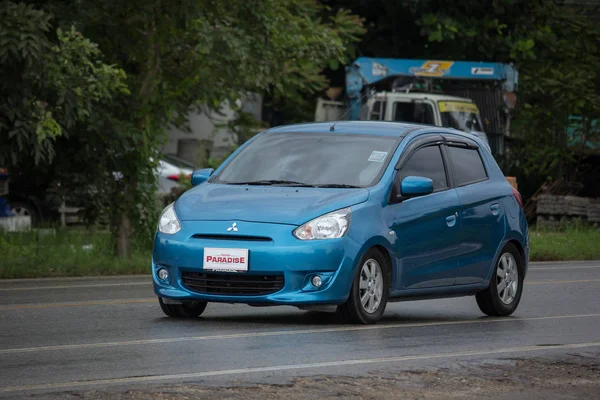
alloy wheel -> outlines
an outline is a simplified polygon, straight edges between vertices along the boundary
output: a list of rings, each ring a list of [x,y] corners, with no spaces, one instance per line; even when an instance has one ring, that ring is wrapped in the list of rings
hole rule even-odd
[[[375,313],[379,308],[383,296],[384,284],[383,276],[381,267],[377,261],[373,259],[368,259],[363,265],[361,269],[359,291],[360,301],[364,310],[368,313],[371,314]]]
[[[507,305],[513,302],[513,301],[517,295],[519,280],[518,270],[516,261],[511,253],[504,253],[500,258],[498,264],[496,278],[497,292],[501,302]]]

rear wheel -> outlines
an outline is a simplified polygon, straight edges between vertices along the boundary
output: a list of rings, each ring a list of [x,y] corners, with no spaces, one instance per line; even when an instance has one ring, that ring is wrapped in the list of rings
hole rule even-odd
[[[500,253],[489,287],[483,292],[477,293],[476,298],[478,306],[483,313],[489,316],[507,316],[512,314],[516,309],[520,301],[522,293],[524,276],[523,271],[524,266],[521,256],[516,247],[512,244],[507,244]]]
[[[193,318],[197,317],[203,313],[207,305],[207,302],[200,301],[192,302],[185,302],[181,304],[166,304],[161,297],[159,299],[159,303],[162,310],[167,316],[177,318]]]
[[[386,308],[389,292],[390,268],[386,259],[377,249],[371,249],[362,258],[350,292],[349,298],[344,304],[340,305],[338,309],[343,316],[352,323],[369,324],[377,322],[382,316]]]

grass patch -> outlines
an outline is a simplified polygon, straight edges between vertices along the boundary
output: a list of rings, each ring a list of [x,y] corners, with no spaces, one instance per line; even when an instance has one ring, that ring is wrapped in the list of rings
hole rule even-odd
[[[532,230],[530,233],[530,261],[554,261],[577,260],[600,260],[600,231],[589,229],[567,229],[563,231],[538,231]]]
[[[91,232],[85,229],[56,229],[54,230],[37,230],[15,233],[0,232],[0,279],[76,276],[120,275],[133,274],[145,274],[150,272],[151,254],[151,249],[145,248],[137,243],[132,243],[132,255],[128,258],[119,258],[114,255],[113,242],[108,232]]]
[[[70,229],[39,230],[17,233],[0,232],[0,279],[81,276],[145,274],[150,273],[151,251],[147,244],[132,243],[132,255],[126,259],[115,257],[113,249],[113,242],[108,232],[91,232],[86,229]],[[582,228],[569,228],[563,231],[542,231],[532,230],[530,234],[531,246],[530,261],[600,260],[600,231]]]

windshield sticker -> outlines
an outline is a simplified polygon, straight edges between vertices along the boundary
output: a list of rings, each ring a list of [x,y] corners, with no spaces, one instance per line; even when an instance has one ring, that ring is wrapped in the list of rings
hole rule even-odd
[[[374,151],[373,151],[368,159],[368,161],[373,162],[380,162],[380,163],[384,162],[384,161],[387,156],[388,152]]]
[[[446,101],[440,101],[439,106],[440,112],[468,112],[472,113],[479,114],[479,110],[475,104],[466,102]]]

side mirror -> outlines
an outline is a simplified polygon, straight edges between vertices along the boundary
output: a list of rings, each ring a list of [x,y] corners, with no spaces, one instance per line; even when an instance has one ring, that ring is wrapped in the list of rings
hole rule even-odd
[[[192,186],[196,186],[204,182],[211,176],[215,169],[211,168],[204,168],[206,169],[202,169],[194,171],[191,178],[191,182]]]
[[[433,181],[429,178],[417,176],[408,176],[403,179],[401,183],[400,194],[401,198],[407,198],[421,196],[429,194],[433,192]]]

